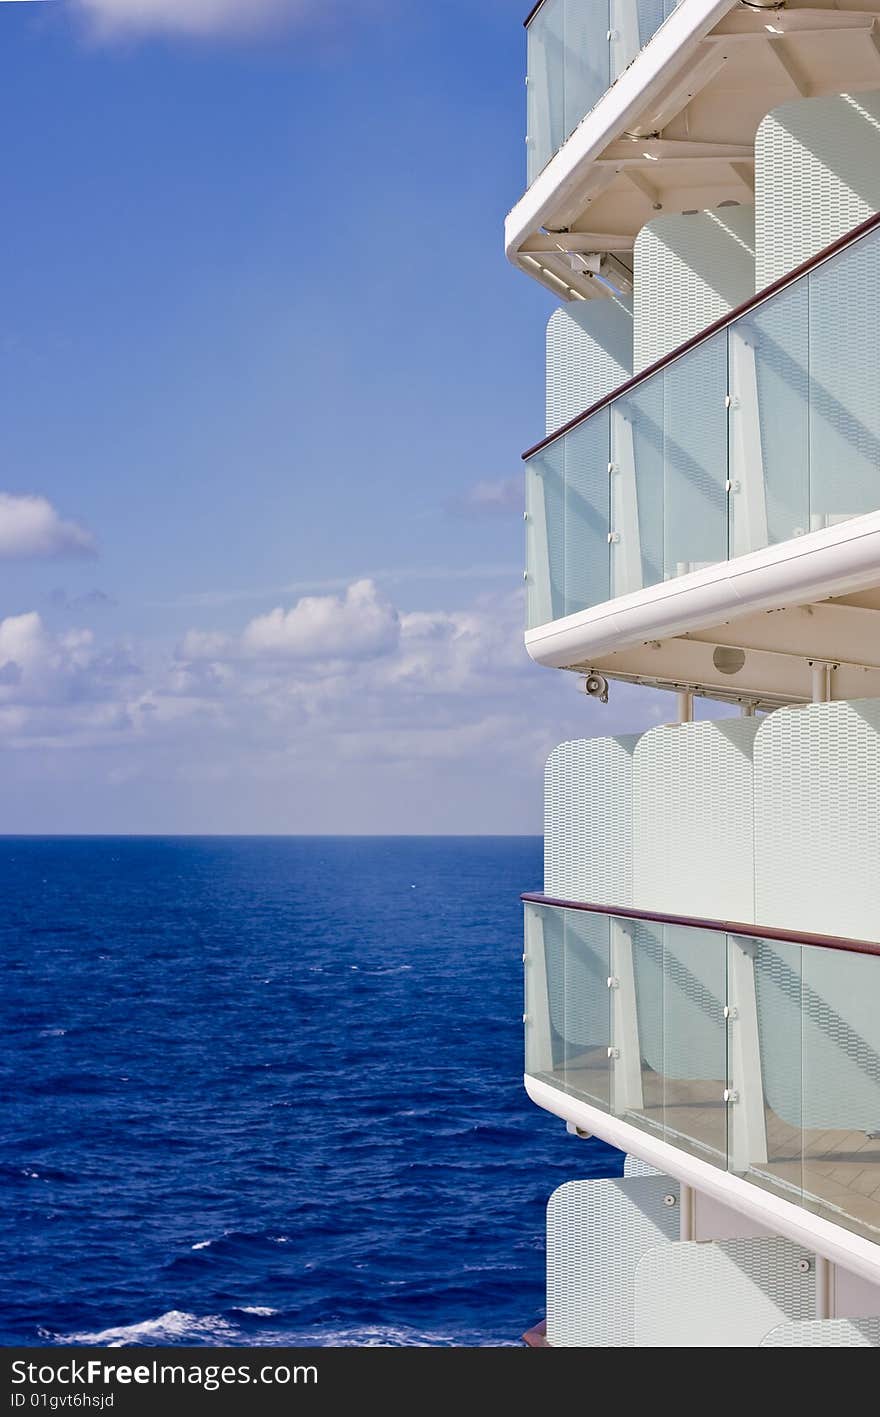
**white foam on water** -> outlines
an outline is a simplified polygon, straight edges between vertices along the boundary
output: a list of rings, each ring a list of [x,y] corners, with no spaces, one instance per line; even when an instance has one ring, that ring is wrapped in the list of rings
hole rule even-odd
[[[383,1347],[458,1346],[459,1342],[453,1335],[433,1332],[425,1332],[401,1327],[385,1326],[363,1326],[357,1328],[326,1331],[317,1330],[300,1336],[311,1340],[312,1345],[324,1347]],[[297,1339],[291,1338],[287,1341],[295,1345]]]
[[[263,1317],[268,1317],[277,1315],[279,1311],[271,1307],[259,1306],[234,1306],[233,1311],[254,1316]]]
[[[236,1337],[236,1329],[220,1316],[199,1316],[176,1310],[171,1310],[157,1318],[126,1326],[114,1327],[95,1332],[77,1332],[65,1335],[53,1334],[53,1338],[64,1343],[115,1347],[137,1345],[148,1339],[170,1343],[174,1343],[184,1339],[207,1336],[218,1339],[227,1339]]]

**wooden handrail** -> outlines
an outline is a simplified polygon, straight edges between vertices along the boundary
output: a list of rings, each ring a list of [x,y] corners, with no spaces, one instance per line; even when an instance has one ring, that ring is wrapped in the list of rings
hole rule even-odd
[[[597,413],[637,387],[645,381],[773,296],[786,289],[842,250],[864,238],[880,226],[880,212],[870,217],[856,227],[725,315],[625,382],[522,453],[523,460],[527,460]]]
[[[523,22],[523,26],[527,29],[534,17],[543,6],[546,0],[537,0]]]
[[[528,892],[521,895],[523,902],[563,909],[660,924],[668,924],[754,938],[772,940],[861,954],[880,956],[880,942],[876,942],[808,932],[801,932],[750,923],[647,911],[635,908],[567,900],[535,892]]]

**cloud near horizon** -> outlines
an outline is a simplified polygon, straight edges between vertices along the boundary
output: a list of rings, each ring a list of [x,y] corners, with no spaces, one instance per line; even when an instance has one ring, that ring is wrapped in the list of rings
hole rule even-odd
[[[0,619],[0,747],[80,746],[84,743],[106,742],[108,731],[116,737],[131,726],[129,699],[141,672],[124,647],[100,648],[90,630],[77,628],[56,635],[46,625],[38,612],[33,611]]]
[[[86,17],[95,33],[104,38],[162,33],[196,37],[206,37],[257,33],[285,23],[303,22],[322,18],[325,8],[318,0],[75,0],[76,6]]]
[[[301,830],[387,830],[464,829],[473,821],[482,829],[516,831],[540,819],[540,779],[549,750],[565,738],[646,728],[662,714],[659,697],[630,685],[615,685],[613,716],[577,691],[575,675],[542,675],[522,649],[522,592],[481,595],[466,608],[406,611],[394,605],[369,581],[358,581],[342,595],[308,596],[243,622],[238,632],[192,629],[174,652],[161,644],[100,643],[89,628],[54,632],[35,611],[0,619],[0,751],[19,782],[79,782],[90,797],[131,783],[174,804],[198,830]],[[498,798],[482,795],[493,780],[499,784]]]
[[[0,559],[53,558],[67,555],[80,556],[94,555],[96,550],[94,538],[90,532],[76,522],[63,520],[48,499],[40,495],[0,493]]]
[[[127,735],[142,749],[158,737],[186,741],[202,756],[211,751],[203,732],[208,724],[220,733],[214,748],[222,762],[228,753],[227,735],[259,752],[277,752],[306,761],[317,751],[368,761],[466,757],[477,751],[506,751],[500,723],[512,724],[523,715],[518,685],[529,666],[521,644],[521,595],[486,595],[468,609],[402,612],[370,580],[351,583],[344,595],[308,596],[247,621],[235,635],[204,629],[189,631],[174,654],[151,655],[145,646],[136,656],[126,645],[100,646],[91,630],[78,628],[55,634],[36,611],[0,619],[0,747],[81,746],[85,727],[92,745],[102,724],[109,733],[105,743],[118,745]]]

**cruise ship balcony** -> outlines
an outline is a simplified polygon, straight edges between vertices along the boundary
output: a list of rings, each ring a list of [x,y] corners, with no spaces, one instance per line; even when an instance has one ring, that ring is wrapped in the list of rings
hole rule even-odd
[[[880,1284],[880,822],[876,810],[880,765],[880,699],[781,708],[769,715],[657,726],[640,735],[587,739],[561,744],[549,757],[546,780],[544,884],[525,899],[525,1086],[533,1101],[586,1133],[595,1134],[724,1205]]]
[[[551,1089],[581,1101],[666,1144],[877,1242],[880,1228],[880,945],[810,938],[710,920],[688,925],[661,915],[557,905],[534,896],[526,904],[527,1031],[527,1086],[540,1099]]]
[[[815,698],[810,665],[818,661],[837,665],[836,697],[880,693],[880,636],[877,632],[880,576],[880,412],[874,375],[880,361],[880,218],[876,216],[598,401],[529,451],[526,458],[527,649],[539,663],[675,687],[697,684],[721,697],[771,704]]]
[[[590,300],[605,293],[596,276],[602,266],[630,268],[638,233],[656,217],[754,201],[763,176],[755,139],[767,115],[781,105],[845,94],[857,107],[860,95],[880,88],[879,0],[744,0],[543,0],[527,18],[527,188],[506,220],[505,245],[510,262],[564,300]],[[822,154],[834,168],[846,146],[841,125]],[[796,239],[814,251],[823,244],[808,225]],[[835,213],[828,205],[824,219],[833,222]]]

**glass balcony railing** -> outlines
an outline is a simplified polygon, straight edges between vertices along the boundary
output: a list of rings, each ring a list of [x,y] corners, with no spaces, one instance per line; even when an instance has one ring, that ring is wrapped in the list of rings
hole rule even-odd
[[[527,177],[530,184],[583,118],[640,51],[677,4],[679,0],[544,0],[527,23],[528,93]]]
[[[847,941],[832,949],[768,932],[768,938],[707,928],[539,904],[534,900],[526,904],[526,1073],[683,1150],[875,1241],[880,1240],[880,958]]]
[[[758,299],[724,326],[634,383],[555,439],[541,443],[526,459],[527,621],[529,629],[653,584],[880,508],[880,403],[875,392],[880,356],[880,230],[875,223],[766,298]]]

